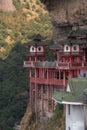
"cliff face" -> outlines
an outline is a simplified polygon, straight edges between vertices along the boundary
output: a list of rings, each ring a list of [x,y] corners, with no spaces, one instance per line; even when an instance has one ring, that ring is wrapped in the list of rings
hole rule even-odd
[[[49,0],[50,1],[46,0],[45,2],[45,6],[46,5],[51,17],[52,17],[52,21],[56,21],[58,25],[59,24],[61,24],[72,23],[70,24],[77,23],[84,23],[84,22],[87,18],[87,0],[53,0],[55,1]]]
[[[14,11],[15,10],[15,6],[13,5],[13,1],[11,0],[0,0],[0,9],[6,11]]]
[[[55,38],[57,37],[57,35],[61,33],[65,30],[70,30],[71,29],[70,25],[72,26],[76,24],[81,25],[86,25],[87,23],[87,0],[53,0],[55,1],[51,0],[42,0],[42,1],[46,6],[49,12],[50,17],[51,16],[53,24],[53,37],[56,43],[59,40]],[[65,25],[65,29],[64,28]]]

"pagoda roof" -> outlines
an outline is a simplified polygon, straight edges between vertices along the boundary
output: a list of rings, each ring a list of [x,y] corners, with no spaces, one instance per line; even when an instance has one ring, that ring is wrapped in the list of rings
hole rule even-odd
[[[39,34],[35,34],[33,35],[28,37],[28,38],[33,40],[40,41],[45,38],[43,37]]]
[[[82,36],[87,36],[87,28],[79,28],[78,30],[74,31],[73,30],[67,35],[70,36],[77,36],[75,37]]]
[[[58,44],[86,44],[87,42],[87,41],[83,39],[84,40],[78,39],[70,38],[72,39],[69,38],[67,39],[65,39],[58,42]]]
[[[87,42],[87,28],[79,28],[79,29],[75,31],[73,30],[72,30],[69,32],[65,32],[62,34],[61,35],[63,38],[57,43],[60,44],[67,44],[65,43],[69,44],[70,43],[75,44],[73,43],[79,44],[83,44]]]
[[[62,48],[59,44],[53,44],[55,45],[51,45],[50,48],[51,49],[58,50]]]
[[[68,82],[70,88],[70,92],[69,92],[62,90],[58,92],[56,92],[53,94],[53,98],[57,101],[64,104],[68,103],[69,104],[73,102],[74,103],[83,103],[84,99],[84,90],[86,90],[87,88],[87,78],[71,78],[73,79],[69,79]]]
[[[28,47],[32,45],[33,46],[48,46],[48,44],[43,42],[44,41],[32,41],[27,44]]]

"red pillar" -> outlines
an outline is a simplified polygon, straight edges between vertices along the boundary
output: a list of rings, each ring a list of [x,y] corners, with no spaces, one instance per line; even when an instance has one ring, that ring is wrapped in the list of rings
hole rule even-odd
[[[77,70],[77,78],[80,74],[80,70]]]
[[[42,57],[42,61],[46,60],[44,59],[46,58]]]
[[[30,79],[32,76],[32,68],[30,68]]]
[[[50,86],[47,86],[47,91],[48,95],[47,93],[48,103],[48,113],[50,110]]]
[[[35,84],[35,113],[39,112],[38,111],[38,86],[39,85]]]
[[[61,79],[61,71],[59,69],[59,79]]]
[[[41,107],[42,117],[44,114],[44,96],[43,85],[41,85],[41,102],[42,102]]]
[[[31,55],[29,58],[29,61],[32,61]]]
[[[54,111],[54,107],[55,103],[54,105],[54,100],[52,100],[52,112]],[[52,88],[52,93],[54,93],[54,85]]]
[[[80,60],[80,57],[78,55],[77,57],[77,61],[79,64]]]
[[[69,72],[69,77],[72,78],[73,76],[73,71],[71,69]]]
[[[32,89],[33,91],[32,86],[33,88],[31,81],[30,83],[30,111],[32,114]]]
[[[65,88],[66,85],[66,72],[64,70],[63,75],[63,84]]]
[[[45,72],[43,67],[42,70],[42,78],[44,78],[45,74],[44,76]]]

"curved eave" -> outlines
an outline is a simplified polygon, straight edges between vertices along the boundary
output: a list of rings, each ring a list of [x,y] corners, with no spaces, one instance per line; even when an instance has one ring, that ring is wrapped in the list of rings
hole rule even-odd
[[[54,100],[56,100],[54,101],[60,104],[65,104],[68,105],[66,104],[73,105],[83,105],[83,103],[81,102],[74,102],[62,101],[58,100],[53,97],[51,98]]]

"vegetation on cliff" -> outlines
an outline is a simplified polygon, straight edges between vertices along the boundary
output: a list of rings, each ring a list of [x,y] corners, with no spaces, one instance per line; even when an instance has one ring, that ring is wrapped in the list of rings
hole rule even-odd
[[[45,10],[43,5],[41,4],[39,0],[28,0],[30,1],[24,0],[13,0],[16,10],[13,12],[6,12],[1,10],[0,13],[0,61],[0,129],[3,130],[13,130],[13,127],[15,123],[20,121],[26,109],[28,101],[29,85],[29,76],[28,69],[23,68],[23,61],[26,60],[27,57],[25,57],[25,44],[23,43],[27,43],[30,39],[28,38],[30,37],[34,34],[35,34],[39,33],[45,37],[51,38],[51,23],[46,10]]]

